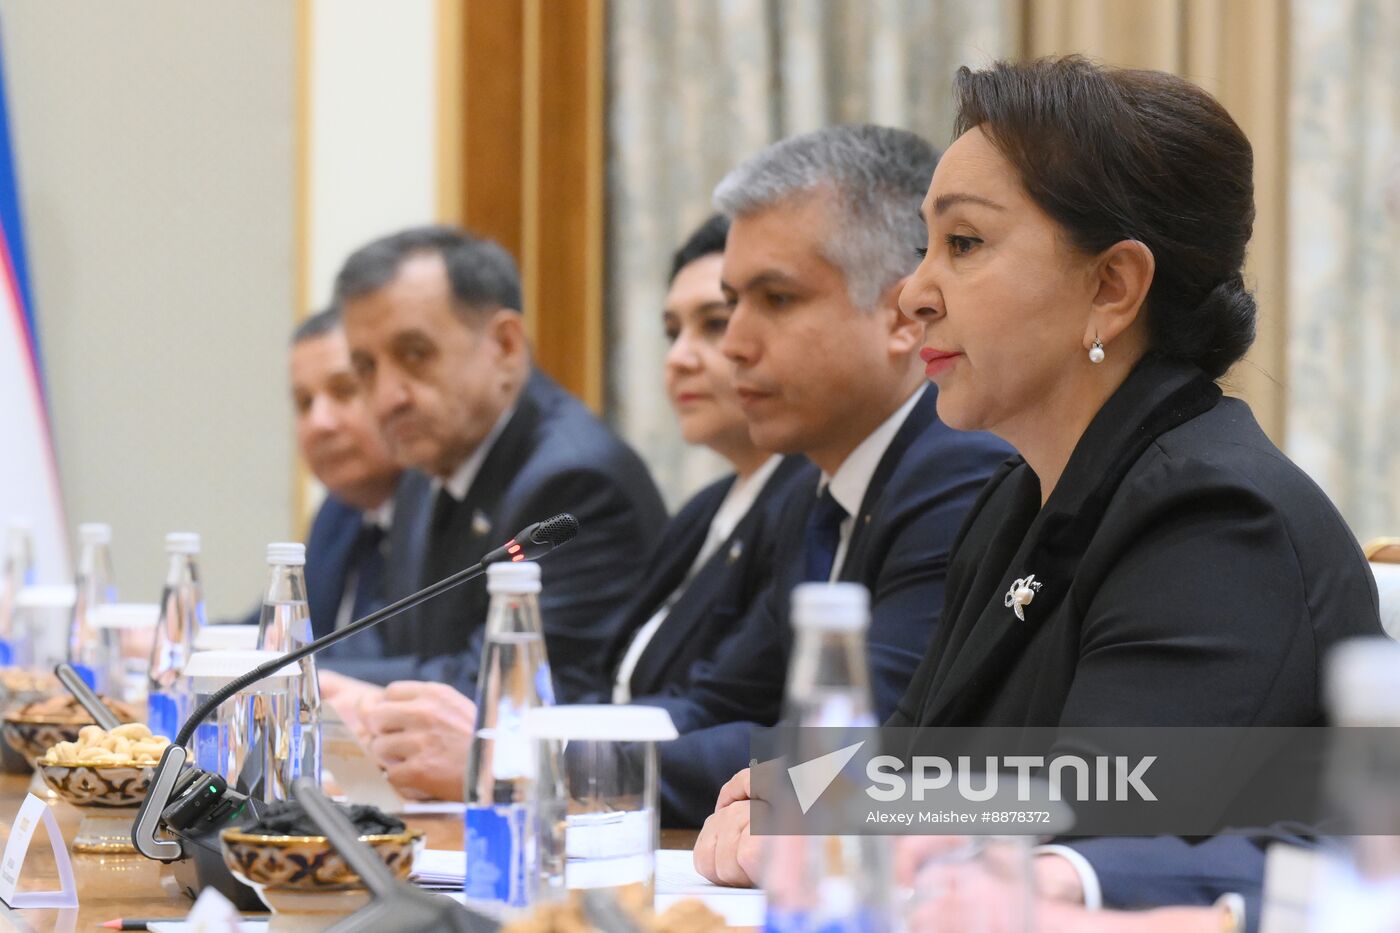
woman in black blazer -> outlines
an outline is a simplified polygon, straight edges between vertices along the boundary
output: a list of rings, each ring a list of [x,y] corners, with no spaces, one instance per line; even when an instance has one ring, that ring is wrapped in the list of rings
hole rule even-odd
[[[671,346],[666,357],[666,390],[686,442],[705,445],[728,460],[735,471],[698,492],[666,526],[635,598],[622,608],[612,626],[612,642],[594,699],[624,702],[684,693],[696,665],[708,663],[768,582],[771,568],[772,532],[782,502],[794,479],[813,470],[804,458],[775,456],[753,446],[731,379],[732,364],[718,351],[730,313],[720,286],[720,270],[729,221],[716,214],[695,231],[674,257],[662,323]]]
[[[958,73],[959,138],[940,161],[924,205],[929,249],[900,298],[903,311],[928,323],[924,356],[930,378],[939,385],[938,415],[956,428],[991,430],[1022,454],[988,484],[955,545],[941,629],[890,725],[930,726],[1309,726],[1324,722],[1319,679],[1327,654],[1341,639],[1381,634],[1374,583],[1358,544],[1325,494],[1269,441],[1244,402],[1223,397],[1216,382],[1244,355],[1254,337],[1256,308],[1241,274],[1254,217],[1251,144],[1218,102],[1184,79],[1157,72],[1108,70],[1074,58]],[[1203,843],[1189,882],[1165,869],[1184,842],[1159,839],[1160,860],[1138,840],[1087,840],[1036,860],[1043,891],[1071,901],[1100,899],[1112,907],[1207,901],[1232,888],[1257,898],[1263,858],[1244,838]],[[1223,766],[1209,776],[1220,795],[1239,792],[1252,776]]]
[[[1217,383],[1253,341],[1256,310],[1241,274],[1254,216],[1251,144],[1217,101],[1184,79],[1158,72],[1112,70],[1071,58],[959,71],[957,137],[935,171],[922,211],[929,232],[923,260],[902,291],[901,309],[928,324],[923,355],[942,421],[956,428],[994,432],[1020,451],[988,484],[955,543],[939,632],[889,726],[1302,726],[1323,721],[1318,680],[1327,651],[1344,637],[1380,634],[1374,583],[1355,539],[1325,495],[1268,440],[1244,402],[1223,397]],[[1211,902],[1221,891],[1256,886],[1263,860],[1248,842],[1202,845],[1197,860],[1182,857],[1183,840],[1161,840],[1161,859],[1139,840],[1093,840],[1036,858],[1037,883],[1048,897],[1116,906]],[[744,871],[743,844],[713,856],[715,877]],[[945,904],[924,917],[952,930]],[[714,836],[741,818],[714,816]],[[1222,769],[1220,782],[1243,779]],[[1169,862],[1186,866],[1169,878]]]

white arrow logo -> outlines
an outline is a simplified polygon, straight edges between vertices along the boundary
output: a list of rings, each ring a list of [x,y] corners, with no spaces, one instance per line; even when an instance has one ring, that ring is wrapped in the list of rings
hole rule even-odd
[[[804,816],[820,796],[830,785],[863,745],[862,741],[788,768],[788,772],[802,812]]]

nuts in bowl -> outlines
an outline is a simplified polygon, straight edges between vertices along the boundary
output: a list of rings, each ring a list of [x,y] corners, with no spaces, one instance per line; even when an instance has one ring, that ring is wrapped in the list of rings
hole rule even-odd
[[[158,763],[170,741],[164,737],[154,735],[144,723],[126,723],[109,732],[96,725],[83,726],[79,731],[77,741],[62,741],[51,747],[39,760],[41,764],[90,765],[136,764],[152,766]]]
[[[76,742],[81,728],[94,720],[72,696],[61,695],[23,705],[5,712],[3,719],[3,734],[6,742],[33,764],[54,745],[64,741]],[[142,718],[136,709],[120,701],[104,698],[103,701],[122,722],[133,723]]]
[[[78,806],[125,807],[138,805],[145,795],[155,767],[169,742],[163,737],[153,736],[146,725],[139,723],[128,723],[108,732],[95,725],[81,727],[76,741],[60,741],[37,760],[37,767],[46,784],[67,801]]]

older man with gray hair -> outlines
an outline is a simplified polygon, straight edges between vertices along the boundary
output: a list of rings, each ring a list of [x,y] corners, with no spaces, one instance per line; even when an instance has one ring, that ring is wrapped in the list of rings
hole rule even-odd
[[[785,454],[803,453],[815,464],[806,489],[797,489],[779,525],[773,582],[767,595],[748,610],[709,672],[682,695],[642,700],[668,708],[684,736],[661,749],[663,817],[669,825],[698,825],[712,812],[720,786],[747,763],[750,727],[777,721],[792,641],[788,602],[793,586],[804,581],[854,581],[870,590],[872,617],[866,644],[877,718],[887,719],[908,684],[937,625],[949,552],[960,524],[985,482],[1011,451],[988,434],[955,432],[937,420],[935,388],[927,383],[919,356],[925,326],[900,314],[897,298],[927,236],[918,211],[937,160],[936,150],[912,132],[871,126],[840,126],[793,137],[769,147],[736,168],[715,190],[716,205],[733,219],[723,259],[722,286],[732,311],[720,349],[734,362],[736,385],[755,444]]]

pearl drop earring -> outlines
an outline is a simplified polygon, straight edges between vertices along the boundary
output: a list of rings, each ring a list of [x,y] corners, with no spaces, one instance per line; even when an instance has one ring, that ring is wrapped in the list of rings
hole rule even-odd
[[[1096,364],[1101,363],[1105,358],[1105,351],[1102,342],[1096,337],[1088,353],[1089,359],[1091,363]]]

